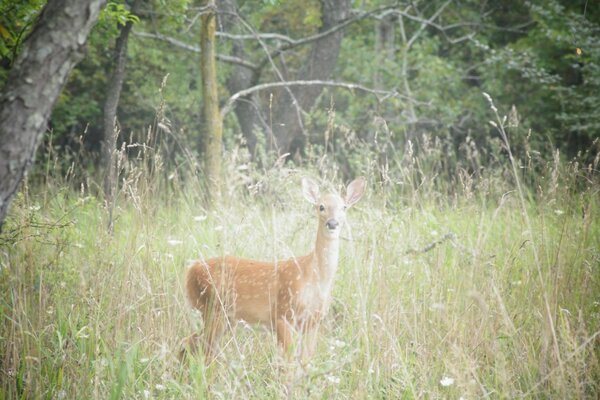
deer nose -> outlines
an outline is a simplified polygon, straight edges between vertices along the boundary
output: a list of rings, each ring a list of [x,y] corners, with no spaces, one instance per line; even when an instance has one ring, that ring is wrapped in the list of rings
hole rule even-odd
[[[339,225],[338,221],[334,219],[331,219],[326,222],[326,226],[329,230],[333,230],[337,228]]]

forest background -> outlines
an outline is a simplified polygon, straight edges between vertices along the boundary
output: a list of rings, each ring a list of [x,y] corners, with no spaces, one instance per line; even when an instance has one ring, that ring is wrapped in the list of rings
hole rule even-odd
[[[347,177],[355,172],[351,157],[336,143],[354,140],[367,147],[373,146],[379,131],[394,135],[389,142],[402,149],[410,139],[415,145],[424,135],[447,144],[446,161],[450,166],[457,157],[464,157],[468,142],[485,152],[487,163],[496,146],[487,103],[482,100],[482,92],[488,92],[511,116],[513,146],[520,152],[527,137],[532,150],[528,156],[551,157],[556,148],[569,158],[592,146],[600,131],[600,78],[599,31],[600,10],[584,0],[528,2],[433,1],[412,3],[367,1],[356,2],[220,1],[217,31],[219,99],[222,107],[230,96],[264,83],[319,80],[353,84],[374,92],[326,86],[291,86],[288,94],[284,88],[268,88],[241,96],[235,104],[226,103],[224,146],[227,150],[240,143],[249,149],[250,160],[266,164],[269,150],[299,158],[315,145],[333,153]],[[125,76],[118,106],[119,143],[143,139],[159,105],[166,104],[160,141],[169,159],[175,159],[181,151],[180,141],[197,154],[202,152],[203,119],[199,49],[201,5],[188,1],[140,2],[135,17],[124,4],[110,2],[90,36],[86,57],[74,70],[53,111],[45,141],[64,156],[63,168],[69,168],[68,154],[86,153],[87,168],[98,168],[101,164],[105,103],[115,60],[115,41],[130,18],[134,24],[127,55]],[[2,2],[2,30],[0,82],[5,81],[12,62],[44,2]],[[39,163],[48,153],[40,152]]]

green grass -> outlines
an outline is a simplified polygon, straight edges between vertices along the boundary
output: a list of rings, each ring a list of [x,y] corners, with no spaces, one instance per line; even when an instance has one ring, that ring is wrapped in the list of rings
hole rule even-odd
[[[395,178],[375,184],[375,171],[365,171],[371,184],[368,196],[349,212],[350,226],[344,237],[331,310],[321,329],[317,355],[306,368],[291,377],[279,367],[275,338],[264,329],[240,325],[222,340],[223,355],[207,370],[200,355],[183,364],[176,359],[183,338],[199,328],[199,319],[186,302],[182,286],[186,263],[193,258],[232,254],[269,260],[309,252],[314,240],[316,219],[300,193],[299,176],[311,171],[266,171],[259,194],[247,194],[238,180],[212,212],[200,206],[201,190],[151,187],[152,180],[125,181],[117,204],[114,236],[107,234],[107,211],[99,198],[54,179],[24,190],[18,195],[1,239],[0,264],[0,398],[94,399],[197,398],[444,398],[597,398],[600,390],[600,208],[596,173],[573,172],[572,166],[560,166],[563,183],[559,188],[540,177],[522,205],[511,179],[494,170],[474,181],[436,185],[432,171],[422,171],[414,162],[397,166]],[[456,235],[425,252],[415,252],[450,232]]]

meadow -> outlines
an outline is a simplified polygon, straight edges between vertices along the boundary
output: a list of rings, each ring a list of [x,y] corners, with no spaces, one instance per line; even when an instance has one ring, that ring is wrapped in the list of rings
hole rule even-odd
[[[227,152],[226,188],[214,207],[205,207],[201,178],[179,166],[172,169],[155,158],[151,168],[144,157],[123,160],[118,194],[111,212],[91,179],[76,162],[66,175],[57,173],[56,158],[40,163],[17,196],[0,239],[0,399],[121,399],[342,398],[405,399],[428,398],[468,399],[485,398],[596,398],[600,393],[600,207],[598,161],[568,160],[556,153],[550,161],[532,156],[512,161],[499,147],[495,165],[472,168],[474,158],[447,170],[442,146],[433,140],[414,147],[410,144],[382,162],[365,153],[355,163],[369,182],[367,196],[349,212],[330,312],[321,327],[317,356],[291,376],[282,371],[273,334],[240,322],[221,341],[222,354],[207,368],[201,354],[182,363],[177,357],[184,337],[202,328],[199,316],[187,304],[182,285],[186,266],[190,260],[228,254],[271,260],[309,253],[315,240],[316,220],[312,207],[301,196],[300,177],[320,178],[324,188],[337,189],[345,182],[332,156],[322,151],[300,166],[275,162],[265,168],[249,164],[235,151]],[[114,233],[106,231],[111,214],[114,219]]]

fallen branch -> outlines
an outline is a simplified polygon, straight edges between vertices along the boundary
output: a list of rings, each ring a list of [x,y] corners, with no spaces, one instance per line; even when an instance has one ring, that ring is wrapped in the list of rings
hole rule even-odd
[[[425,253],[430,251],[436,247],[440,244],[448,240],[455,242],[456,236],[453,232],[449,232],[444,235],[440,238],[419,249],[415,249],[411,248],[405,251],[404,255],[416,254],[420,254]]]

